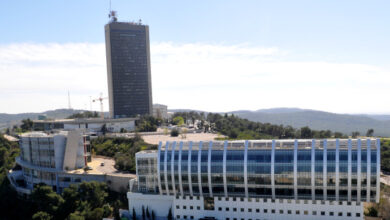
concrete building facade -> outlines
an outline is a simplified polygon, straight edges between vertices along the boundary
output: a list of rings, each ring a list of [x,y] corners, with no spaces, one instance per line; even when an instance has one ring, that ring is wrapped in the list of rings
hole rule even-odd
[[[31,193],[35,185],[42,183],[51,186],[57,193],[61,193],[64,188],[68,187],[72,184],[78,184],[84,181],[93,181],[106,182],[109,188],[114,191],[121,192],[126,192],[128,187],[129,180],[134,178],[136,175],[119,172],[114,168],[115,162],[111,159],[95,157],[91,159],[90,138],[77,129],[73,131],[63,131],[53,134],[41,132],[32,132],[21,135],[20,140],[20,147],[21,151],[20,156],[16,158],[16,167],[8,172],[8,177],[11,184],[19,194],[27,195]]]
[[[167,105],[157,104],[153,104],[153,116],[157,118],[168,119],[169,115],[168,117],[168,109]]]
[[[151,75],[150,54],[149,31],[149,27],[140,23],[128,22],[118,22],[114,20],[105,25],[106,52],[107,68],[110,118],[134,117],[138,115],[152,114],[152,94]]]
[[[130,191],[128,195],[130,212],[134,209],[138,214],[142,212],[142,207],[152,209],[160,219],[166,218],[170,208],[175,219],[200,219],[204,218],[230,220],[281,219],[363,219],[363,202],[379,202],[380,182],[380,141],[373,139],[352,139],[346,140],[334,139],[330,140],[280,140],[193,142],[167,142],[164,146],[161,142],[156,152],[141,152],[136,154],[137,166],[137,179],[130,182]]]
[[[135,131],[135,124],[136,118],[129,118],[109,119],[91,118],[86,119],[68,119],[46,120],[34,120],[34,129],[39,130],[47,131],[54,130],[63,130],[68,131],[75,130],[79,130],[81,129],[90,132],[99,132],[102,130],[102,126],[105,125],[108,132],[119,132],[123,129],[128,132]]]

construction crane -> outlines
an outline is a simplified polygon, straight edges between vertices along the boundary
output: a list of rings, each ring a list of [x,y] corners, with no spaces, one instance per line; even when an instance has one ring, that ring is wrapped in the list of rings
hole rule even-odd
[[[100,93],[100,97],[92,100],[94,102],[100,101],[98,102],[100,102],[101,112],[101,118],[104,119],[104,111],[103,104],[103,100],[108,99],[108,97],[103,97],[103,95],[104,94]]]

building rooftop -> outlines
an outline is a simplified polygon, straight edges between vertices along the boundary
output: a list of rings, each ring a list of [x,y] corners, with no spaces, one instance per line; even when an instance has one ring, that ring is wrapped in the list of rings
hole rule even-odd
[[[103,119],[99,118],[82,118],[78,119],[59,119],[41,120],[33,120],[34,123],[61,123],[70,124],[89,123],[106,123],[123,122],[134,121],[139,119],[137,118],[116,118],[118,119],[107,118]]]

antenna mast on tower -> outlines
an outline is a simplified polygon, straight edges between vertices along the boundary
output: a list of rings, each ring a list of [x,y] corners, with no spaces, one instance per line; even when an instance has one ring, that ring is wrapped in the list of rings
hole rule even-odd
[[[111,20],[111,22],[113,22],[117,21],[117,12],[112,10],[111,9],[111,0],[109,2],[109,12],[108,16]]]

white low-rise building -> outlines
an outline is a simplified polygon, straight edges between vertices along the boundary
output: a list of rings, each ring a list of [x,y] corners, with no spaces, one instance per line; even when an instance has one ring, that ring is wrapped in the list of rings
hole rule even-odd
[[[112,119],[90,118],[85,119],[67,119],[45,120],[34,120],[34,129],[42,130],[46,131],[53,130],[68,130],[66,131],[74,130],[78,130],[82,129],[86,131],[93,132],[101,132],[104,125],[106,127],[106,131],[111,132],[120,132],[122,131],[131,132],[135,130],[135,124],[136,118],[124,118]]]
[[[295,220],[328,219],[363,219],[363,202],[379,202],[380,188],[380,139],[331,139],[329,140],[272,140],[189,142],[174,142],[160,143],[157,151],[136,153],[137,179],[130,181],[130,191],[127,196],[129,201],[129,213],[141,216],[145,209],[150,211],[159,219],[166,219],[170,211],[174,219],[265,220],[278,220],[291,219]]]

